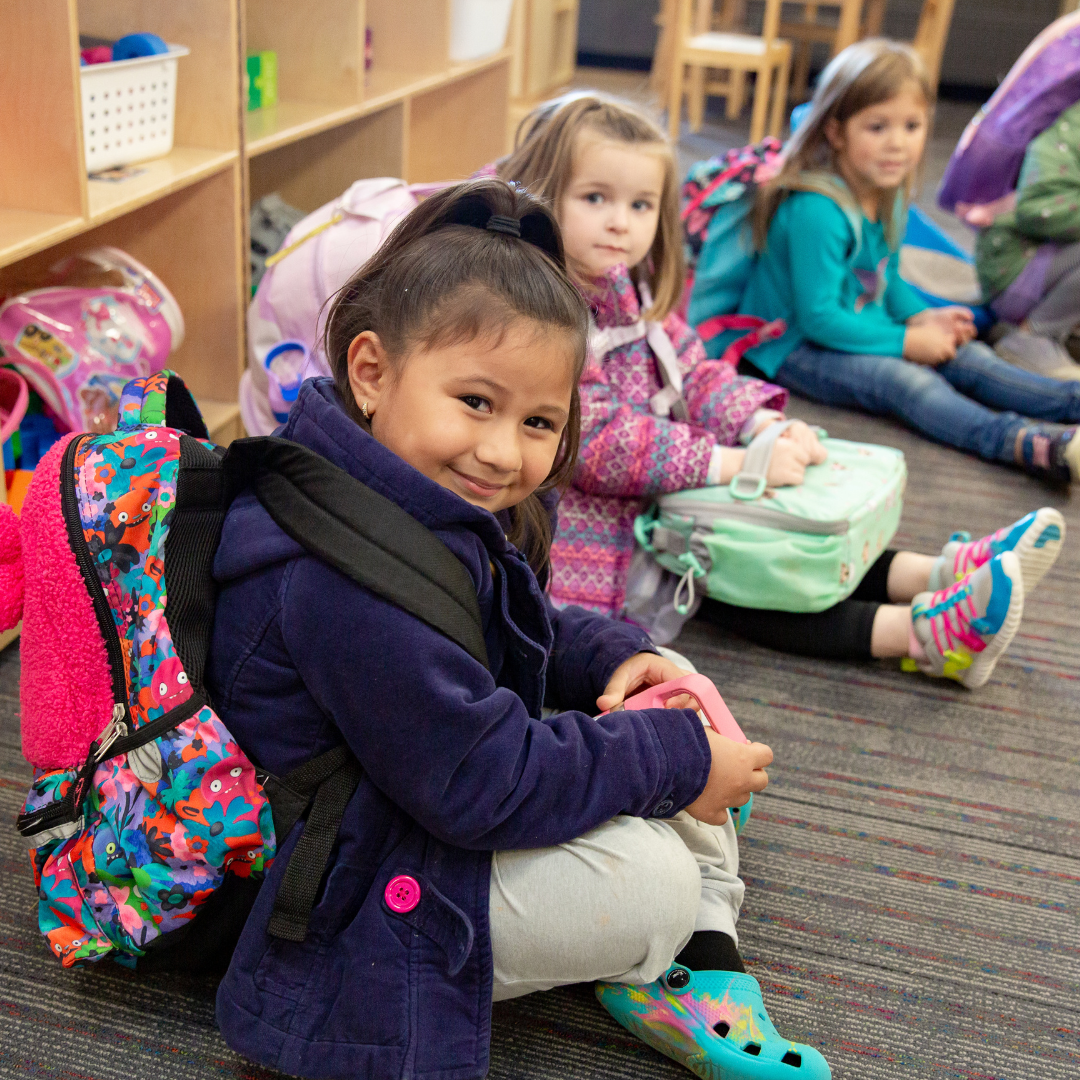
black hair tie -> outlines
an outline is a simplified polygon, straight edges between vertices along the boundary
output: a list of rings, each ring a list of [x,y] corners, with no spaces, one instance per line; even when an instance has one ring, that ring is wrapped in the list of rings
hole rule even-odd
[[[516,218],[509,216],[494,214],[488,219],[485,228],[488,230],[501,233],[512,236],[516,238],[521,238],[521,222]]]
[[[467,195],[451,208],[444,224],[465,225],[500,233],[525,241],[545,252],[561,267],[565,266],[564,257],[555,227],[547,215],[537,211],[527,213],[520,219],[507,215],[493,214],[487,202],[480,195]]]

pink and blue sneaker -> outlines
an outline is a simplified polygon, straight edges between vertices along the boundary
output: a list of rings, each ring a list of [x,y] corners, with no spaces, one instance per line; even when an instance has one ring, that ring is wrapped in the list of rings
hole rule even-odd
[[[989,678],[997,661],[1015,636],[1022,616],[1024,599],[1024,583],[1018,554],[1011,550],[995,556],[960,581],[940,590],[923,592],[914,598],[911,609],[912,620],[910,658],[902,665],[907,669],[918,669],[931,676],[951,678],[969,688],[981,687]]]
[[[749,974],[730,971],[696,971],[676,963],[659,979],[644,986],[598,982],[595,995],[615,1020],[653,1048],[681,1064],[703,1080],[831,1080],[831,1068],[817,1049],[781,1038],[765,1011],[759,983]]]
[[[932,570],[928,586],[929,591],[944,589],[1005,551],[1013,551],[1018,555],[1026,596],[1030,594],[1058,557],[1065,534],[1065,522],[1060,512],[1050,507],[1044,507],[1027,515],[1016,522],[974,542],[966,532],[955,532],[943,549]]]

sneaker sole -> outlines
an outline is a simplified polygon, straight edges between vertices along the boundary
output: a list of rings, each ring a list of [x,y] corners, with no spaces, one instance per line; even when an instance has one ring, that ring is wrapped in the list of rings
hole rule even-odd
[[[1022,616],[1024,603],[1024,582],[1019,559],[1015,552],[1004,552],[1000,557],[1002,569],[1012,583],[1009,607],[1000,629],[983,651],[977,654],[972,663],[957,680],[968,689],[976,689],[987,682],[998,660],[1010,645],[1019,627]]]
[[[1037,511],[1034,520],[1013,549],[1019,560],[1023,582],[1025,597],[1030,594],[1057,559],[1065,536],[1065,521],[1060,512],[1053,508],[1045,507]]]

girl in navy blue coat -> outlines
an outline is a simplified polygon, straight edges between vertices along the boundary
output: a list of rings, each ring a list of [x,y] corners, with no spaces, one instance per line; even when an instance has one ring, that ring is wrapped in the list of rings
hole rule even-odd
[[[566,276],[557,225],[542,204],[502,180],[482,180],[437,193],[413,212],[335,299],[327,321],[327,353],[336,376],[305,383],[282,434],[322,455],[415,516],[464,563],[477,592],[491,670],[440,633],[308,554],[278,528],[250,492],[232,504],[215,565],[219,594],[208,682],[223,719],[259,766],[280,775],[345,741],[363,767],[302,943],[273,937],[267,928],[286,859],[272,867],[218,993],[218,1019],[229,1045],[252,1059],[301,1076],[467,1080],[487,1070],[492,1001],[588,979],[617,1020],[701,1076],[826,1078],[829,1068],[816,1050],[780,1039],[765,1014],[757,982],[742,970],[734,926],[742,896],[734,831],[726,811],[765,786],[769,747],[734,743],[713,732],[689,709],[619,711],[594,719],[637,687],[681,675],[635,628],[572,607],[556,613],[541,592],[552,528],[544,500],[571,477],[578,439],[577,383],[586,357],[587,311]],[[300,825],[278,841],[286,858],[298,842]],[[567,710],[540,718],[545,701]]]

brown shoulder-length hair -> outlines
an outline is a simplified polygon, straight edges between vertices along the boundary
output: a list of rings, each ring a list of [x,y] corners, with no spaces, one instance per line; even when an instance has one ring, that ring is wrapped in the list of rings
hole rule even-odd
[[[677,172],[673,150],[664,132],[652,118],[634,104],[594,92],[573,92],[538,106],[518,126],[514,151],[496,165],[499,177],[522,185],[546,201],[557,211],[573,175],[574,155],[581,134],[586,132],[604,139],[629,144],[655,154],[664,162],[664,180],[661,194],[657,232],[648,256],[631,270],[637,285],[646,284],[652,296],[652,305],[645,317],[660,322],[679,305],[685,274]]]
[[[538,496],[554,488],[566,488],[572,477],[580,439],[580,402],[577,388],[585,363],[589,311],[567,275],[558,224],[546,206],[526,192],[495,178],[462,183],[432,195],[400,222],[380,248],[340,290],[331,301],[324,334],[324,347],[343,406],[356,422],[367,428],[349,384],[348,348],[355,337],[366,330],[377,334],[392,365],[403,365],[415,349],[443,347],[482,338],[498,342],[515,321],[523,318],[564,334],[572,365],[573,386],[569,417],[551,470],[541,487],[512,509],[509,540],[523,551],[537,574],[547,564],[551,542],[550,518]],[[523,234],[540,234],[545,247],[483,226],[491,215],[519,221]]]
[[[835,152],[825,132],[831,119],[842,125],[858,112],[896,97],[910,83],[917,85],[929,108],[934,100],[926,69],[919,55],[906,43],[877,38],[858,42],[840,52],[821,73],[808,111],[784,148],[779,172],[758,190],[754,214],[754,239],[759,250],[765,246],[769,225],[782,200],[793,190],[815,191],[839,201],[848,200],[859,214],[852,195],[839,179]],[[878,213],[890,246],[898,246],[905,209],[911,197],[915,178],[909,175],[897,191],[883,193]]]

